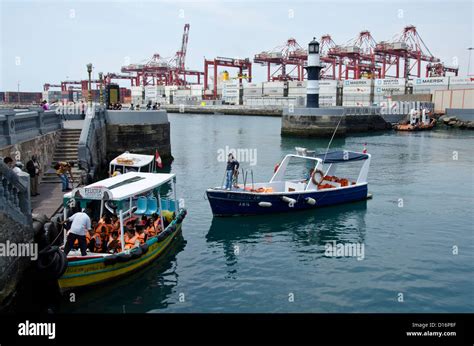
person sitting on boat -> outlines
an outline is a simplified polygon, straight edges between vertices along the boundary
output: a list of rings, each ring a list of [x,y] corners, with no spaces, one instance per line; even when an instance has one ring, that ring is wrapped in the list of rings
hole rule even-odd
[[[145,232],[144,231],[144,226],[142,225],[137,225],[136,228],[136,238],[139,242],[140,245],[145,243],[147,236]]]
[[[116,216],[118,215],[113,214],[111,218],[111,220],[114,232],[115,231],[120,231],[120,221],[118,217]]]
[[[126,232],[124,236],[124,240],[125,244],[124,248],[126,249],[130,249],[134,247],[139,244],[136,234],[133,228],[128,228],[127,226]]]
[[[157,213],[153,213],[152,216],[153,223],[154,229],[155,229],[157,234],[161,232],[162,230],[160,217]]]
[[[157,235],[157,229],[156,231],[152,218],[148,219],[146,224],[145,227],[145,233],[146,233],[148,238],[152,237]]]
[[[106,227],[103,225],[99,225],[96,229],[93,236],[91,240],[92,241],[94,242],[94,252],[98,253],[105,252],[107,243]]]
[[[119,239],[119,235],[117,231],[113,231],[111,235],[111,238],[107,245],[107,251],[112,254],[121,252],[121,243]]]
[[[78,240],[78,242],[82,257],[87,255],[86,233],[91,227],[91,221],[89,215],[91,210],[85,209],[84,211],[78,212],[74,214],[64,221],[64,223],[71,221],[72,223],[67,235],[66,243],[64,249],[64,253],[67,255],[73,247],[76,240]]]
[[[226,172],[226,176],[225,189],[230,190],[232,189],[233,177],[236,172],[238,172],[239,167],[239,163],[234,157],[232,153],[229,153],[227,163]]]

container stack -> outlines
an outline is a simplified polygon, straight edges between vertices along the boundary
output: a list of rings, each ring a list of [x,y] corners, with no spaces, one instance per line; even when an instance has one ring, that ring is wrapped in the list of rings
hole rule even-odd
[[[435,90],[444,90],[448,89],[449,81],[449,77],[430,77],[428,78],[416,78],[412,80],[413,92],[415,94],[434,94]]]
[[[227,81],[222,84],[222,98],[225,104],[239,105],[239,100],[240,86],[238,80],[229,80],[231,81]]]
[[[263,85],[263,96],[279,97],[283,97],[284,95],[285,86],[285,82],[277,81],[275,82],[264,82]]]
[[[139,104],[143,103],[143,87],[141,86],[132,86],[131,89],[131,103],[135,104]]]
[[[196,98],[197,99],[202,100],[203,92],[203,85],[201,84],[194,84],[192,85],[191,86],[191,96]]]
[[[398,79],[375,79],[374,84],[374,103],[379,104],[386,101],[394,95],[401,95],[405,94],[406,79],[402,78]]]
[[[469,89],[474,89],[474,78],[464,77],[449,77],[449,88],[450,90]]]
[[[370,102],[371,86],[372,80],[368,79],[361,79],[359,80],[345,80],[343,86],[343,106],[347,106],[351,107],[355,106],[357,107],[370,106]]]
[[[289,81],[288,84],[288,97],[301,97],[306,98],[306,93],[307,81]]]
[[[319,104],[321,108],[328,107],[335,107],[337,104],[337,88],[339,85],[340,81],[332,80],[320,80],[319,83],[320,90],[319,95]]]

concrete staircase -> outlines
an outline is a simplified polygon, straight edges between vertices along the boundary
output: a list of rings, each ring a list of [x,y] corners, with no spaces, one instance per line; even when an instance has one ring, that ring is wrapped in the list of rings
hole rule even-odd
[[[78,167],[78,145],[81,132],[81,129],[63,129],[61,132],[61,136],[55,149],[55,152],[51,166],[54,166],[56,162],[63,161],[69,162],[73,162],[72,172],[74,179],[75,185],[81,181],[81,172]],[[42,179],[42,183],[55,183],[59,184],[61,182],[54,169],[55,168],[49,168],[44,174]]]

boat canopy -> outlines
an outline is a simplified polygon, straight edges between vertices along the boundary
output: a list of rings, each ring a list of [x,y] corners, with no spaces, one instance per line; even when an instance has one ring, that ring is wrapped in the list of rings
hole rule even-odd
[[[65,199],[75,198],[91,200],[109,200],[120,201],[145,193],[158,187],[174,179],[175,174],[154,173],[134,172],[127,172],[129,173],[122,174],[99,181],[84,187],[79,187],[64,195]]]
[[[329,152],[326,154],[319,154],[314,157],[321,159],[324,163],[335,163],[366,160],[369,158],[369,155],[367,154],[357,152],[349,151],[335,151],[333,152]]]
[[[110,165],[130,167],[143,167],[149,165],[154,160],[154,156],[152,155],[135,154],[126,152],[113,159],[110,163]]]

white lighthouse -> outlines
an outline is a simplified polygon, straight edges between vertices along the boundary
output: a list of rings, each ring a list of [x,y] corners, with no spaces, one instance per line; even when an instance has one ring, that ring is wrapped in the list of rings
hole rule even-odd
[[[308,47],[307,72],[308,79],[307,84],[307,108],[319,108],[319,84],[321,65],[320,63],[319,44],[314,37]]]

